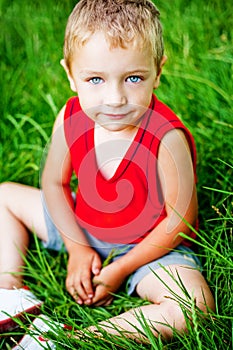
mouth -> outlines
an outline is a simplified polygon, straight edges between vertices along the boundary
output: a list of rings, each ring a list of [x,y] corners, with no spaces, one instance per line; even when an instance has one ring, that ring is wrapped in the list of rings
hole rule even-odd
[[[107,107],[104,111],[104,109],[99,112],[101,113],[99,113],[102,117],[110,119],[122,119],[130,117],[135,112],[133,108],[115,109],[107,109]]]
[[[109,119],[115,120],[119,120],[124,119],[129,115],[127,114],[107,114],[109,113],[105,114],[107,113],[103,114],[103,116]]]

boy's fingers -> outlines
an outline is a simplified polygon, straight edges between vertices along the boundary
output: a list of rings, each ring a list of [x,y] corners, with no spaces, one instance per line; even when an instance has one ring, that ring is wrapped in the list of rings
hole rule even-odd
[[[74,299],[74,300],[80,304],[83,304],[83,302],[87,301],[91,298],[93,297],[93,290],[91,281],[86,278],[87,279],[84,278],[78,283],[73,282],[72,284],[67,284],[67,290],[71,295]]]
[[[100,284],[101,285],[97,285],[96,292],[94,297],[92,301],[92,304],[96,306],[106,306],[110,304],[111,304],[112,300],[113,300],[113,296],[107,292],[106,291],[105,287]]]
[[[69,293],[74,299],[74,300],[80,304],[84,303],[83,302],[83,301],[80,296],[76,288],[72,285],[73,286],[67,286],[67,290]]]
[[[86,296],[85,300],[91,298],[93,298],[94,293],[93,288],[92,282],[91,280],[91,276],[88,277],[90,278],[86,278],[82,280],[83,290],[84,288],[85,294],[85,298]]]
[[[77,303],[82,304],[83,302],[83,301],[80,297],[77,291],[74,287],[72,287],[69,292],[70,292],[71,295]]]
[[[108,306],[112,303],[113,299],[113,297],[109,298],[106,298],[108,299],[102,300],[101,301],[94,303],[93,301],[93,305],[97,307],[100,306]]]
[[[71,295],[77,303],[81,305],[88,297],[83,288],[79,287],[73,287],[69,290],[68,290]]]
[[[102,263],[99,257],[100,256],[95,255],[97,256],[94,256],[92,264],[92,272],[94,275],[98,275],[100,272],[102,265]]]

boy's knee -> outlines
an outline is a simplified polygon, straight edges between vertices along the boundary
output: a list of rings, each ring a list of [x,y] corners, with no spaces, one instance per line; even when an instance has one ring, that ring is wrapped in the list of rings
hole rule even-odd
[[[206,288],[201,290],[201,295],[198,295],[195,299],[195,305],[197,308],[198,309],[205,313],[207,313],[210,311],[215,311],[215,303],[214,298],[209,288],[209,287]]]
[[[171,300],[166,302],[166,307],[168,316],[169,315],[171,315],[171,318],[170,323],[168,319],[168,326],[164,328],[164,332],[163,336],[165,336],[165,338],[170,338],[174,335],[174,330],[178,330],[180,332],[186,332],[187,328],[186,318],[185,317],[185,313],[183,309],[179,303],[175,301]]]
[[[6,203],[7,199],[8,197],[9,199],[9,197],[13,183],[9,182],[2,182],[4,183],[0,183],[0,203],[2,204]]]
[[[4,182],[0,184],[0,205],[3,210],[4,208],[11,211],[15,206],[17,202],[17,198],[19,197],[19,193],[22,198],[23,201],[24,192],[21,191],[21,187],[22,187],[20,184],[12,182]]]
[[[203,317],[203,313],[206,314],[210,311],[215,309],[215,305],[213,296],[209,289],[208,289],[201,292],[194,296],[192,300],[185,298],[182,302],[182,297],[178,302],[175,297],[168,295],[163,297],[160,302],[160,306],[162,306],[163,314],[167,316],[164,318],[164,327],[162,327],[162,333],[165,338],[170,339],[173,335],[175,330],[182,332],[188,332],[188,326],[187,322],[191,322],[189,323],[192,324],[193,312],[197,313],[197,317]],[[165,326],[166,322],[168,326]]]

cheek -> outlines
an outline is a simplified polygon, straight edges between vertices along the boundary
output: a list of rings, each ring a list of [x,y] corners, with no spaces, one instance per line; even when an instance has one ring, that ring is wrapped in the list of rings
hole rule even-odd
[[[93,97],[88,94],[84,91],[80,90],[78,90],[78,94],[79,100],[82,110],[86,111],[92,108],[93,108],[95,103]]]
[[[92,119],[93,120],[95,120],[95,115],[96,115],[99,104],[97,102],[90,98],[85,97],[83,98],[78,95],[79,99],[80,105],[82,109],[88,117]]]
[[[135,104],[136,104],[143,107],[147,108],[150,104],[152,96],[153,90],[149,89],[151,90],[148,89],[143,92],[140,92],[137,96],[137,100],[136,98]]]
[[[81,106],[83,110],[85,110],[93,108],[101,104],[100,99],[98,94],[93,92],[92,89],[85,89],[81,87],[77,91],[80,103]]]

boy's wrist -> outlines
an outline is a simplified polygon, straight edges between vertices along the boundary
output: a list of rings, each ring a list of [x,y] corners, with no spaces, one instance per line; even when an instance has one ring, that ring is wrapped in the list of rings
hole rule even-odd
[[[88,245],[86,245],[74,242],[68,242],[70,243],[66,245],[66,248],[69,255],[73,254],[77,255],[77,254],[82,252],[89,251],[91,249],[93,249]]]
[[[126,264],[126,262],[124,258],[125,257],[123,257],[119,258],[120,259],[114,261],[114,265],[115,263],[117,267],[121,272],[123,277],[125,278],[129,276],[130,274],[134,272],[134,270],[131,265],[127,262]]]

